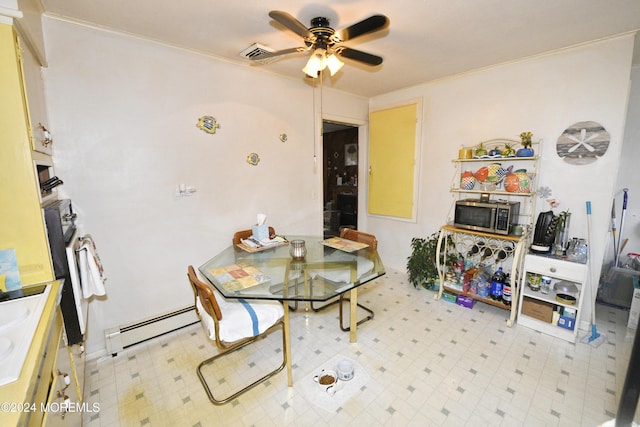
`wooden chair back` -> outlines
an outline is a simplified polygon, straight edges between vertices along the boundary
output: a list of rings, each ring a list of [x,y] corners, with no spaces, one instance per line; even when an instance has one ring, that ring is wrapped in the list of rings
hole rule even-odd
[[[198,279],[193,266],[189,265],[188,268],[188,278],[194,293],[194,301],[199,298],[200,302],[209,315],[216,321],[220,321],[222,318],[222,314],[214,293],[211,287]],[[197,304],[196,306],[196,313],[197,311]]]
[[[340,237],[345,239],[367,244],[373,249],[377,249],[377,240],[374,235],[349,228],[342,228],[340,232]]]

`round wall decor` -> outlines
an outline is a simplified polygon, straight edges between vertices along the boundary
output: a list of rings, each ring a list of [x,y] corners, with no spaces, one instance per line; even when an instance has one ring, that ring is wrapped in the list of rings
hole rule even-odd
[[[249,165],[257,166],[260,161],[259,155],[256,153],[250,153],[247,157],[247,163],[251,164]]]
[[[576,123],[567,128],[560,136],[557,141],[556,148],[557,154],[568,163],[578,165],[588,164],[596,161],[598,158],[603,156],[607,150],[610,142],[610,135],[602,125],[596,122],[590,121]]]

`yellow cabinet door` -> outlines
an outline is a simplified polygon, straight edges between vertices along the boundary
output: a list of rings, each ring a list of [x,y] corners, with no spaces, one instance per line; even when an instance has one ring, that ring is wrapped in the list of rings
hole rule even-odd
[[[0,183],[0,249],[15,249],[22,284],[54,280],[43,214],[40,204],[39,185],[36,180],[36,174],[29,140],[29,122],[17,46],[17,39],[13,28],[9,25],[0,24],[0,85],[3,93],[0,100]]]

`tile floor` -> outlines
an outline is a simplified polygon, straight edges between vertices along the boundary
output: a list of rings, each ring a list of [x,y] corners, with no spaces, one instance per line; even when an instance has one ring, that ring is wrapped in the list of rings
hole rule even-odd
[[[357,343],[349,343],[348,334],[339,330],[336,306],[322,312],[306,314],[300,310],[291,314],[291,331],[294,385],[288,388],[286,370],[224,406],[214,406],[209,402],[196,374],[196,365],[217,350],[206,340],[199,323],[126,350],[115,356],[86,361],[85,402],[99,402],[100,412],[84,414],[84,426],[343,426],[596,426],[615,417],[632,343],[626,329],[627,313],[602,306],[597,307],[598,329],[609,340],[596,348],[582,343],[571,344],[517,325],[511,328],[506,327],[507,311],[480,303],[470,310],[441,300],[434,301],[432,292],[411,287],[404,272],[389,271],[387,275],[365,286],[358,299],[375,310],[375,319],[360,326]],[[368,372],[369,381],[334,412],[327,411],[304,396],[302,381],[337,354],[354,360]],[[237,352],[238,356],[217,369],[216,388],[233,383],[231,372],[239,368],[248,375],[281,356],[281,340],[276,333],[257,343],[254,350]],[[580,330],[579,337],[588,335]]]

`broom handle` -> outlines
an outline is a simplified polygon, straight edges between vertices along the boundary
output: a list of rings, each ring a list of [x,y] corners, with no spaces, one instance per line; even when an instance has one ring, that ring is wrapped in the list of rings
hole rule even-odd
[[[623,231],[626,213],[628,200],[628,189],[624,187],[623,192],[623,202],[622,213],[620,222],[620,226],[618,239],[617,252],[615,260],[615,266],[618,267],[620,255],[622,251],[621,243],[623,236]]]
[[[615,201],[615,197],[612,204],[611,219],[611,227],[613,239],[613,243],[614,261],[616,260],[618,252],[618,247],[616,228],[616,222]]]
[[[587,258],[587,280],[591,288],[593,285],[591,278],[591,266],[590,259],[592,255],[591,238],[591,201],[586,201],[587,225],[588,238],[587,239],[589,252]],[[591,310],[592,311],[591,316],[591,326],[595,325],[595,302],[597,291],[597,287],[595,287],[595,290],[591,290],[590,294],[592,299]]]

